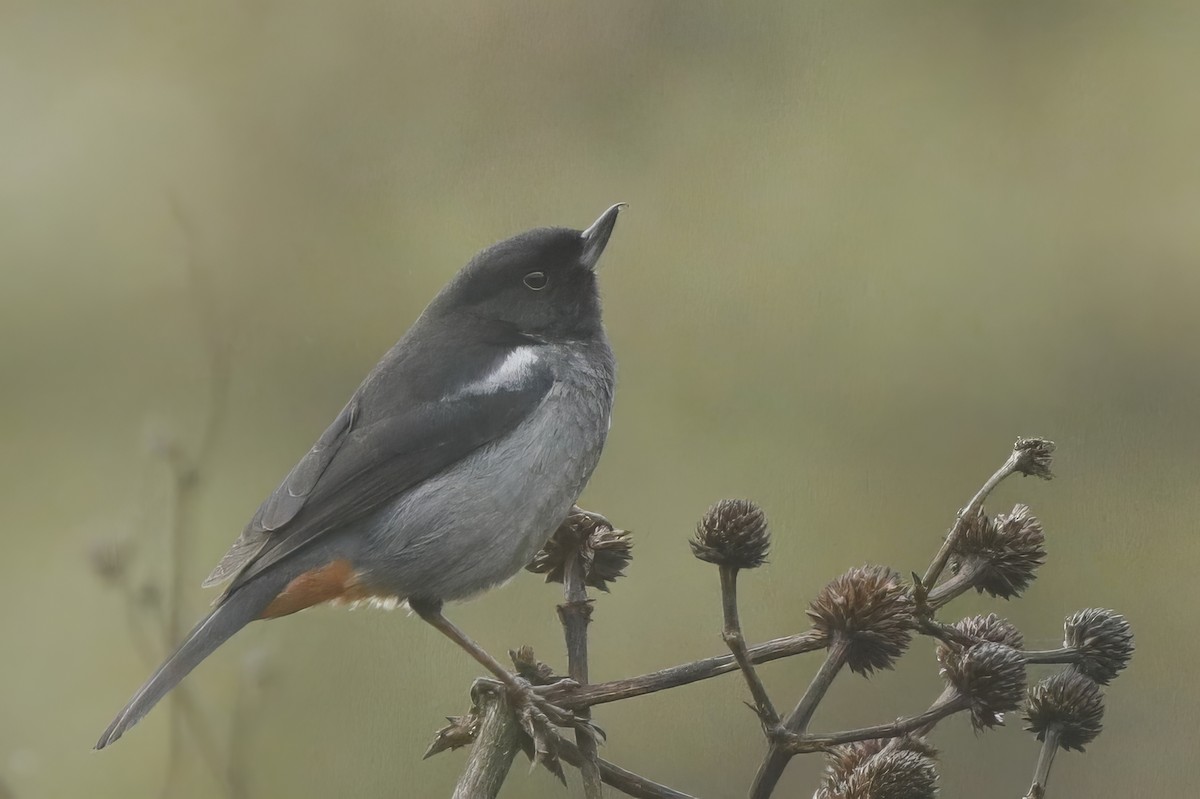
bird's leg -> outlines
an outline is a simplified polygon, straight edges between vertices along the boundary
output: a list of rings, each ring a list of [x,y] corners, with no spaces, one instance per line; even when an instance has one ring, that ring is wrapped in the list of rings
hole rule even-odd
[[[574,715],[543,700],[534,686],[518,675],[514,674],[506,668],[442,613],[442,603],[438,601],[409,599],[408,603],[412,610],[425,621],[456,643],[499,680],[519,701],[526,699],[541,707],[553,719],[565,726],[570,726]]]
[[[409,599],[408,604],[417,615],[447,637],[456,643],[512,691],[521,692],[528,686],[521,685],[521,679],[509,671],[462,630],[442,614],[442,601],[432,600],[421,600]]]
[[[499,680],[509,692],[513,708],[521,725],[534,744],[529,756],[544,765],[561,779],[563,778],[556,751],[557,736],[553,734],[553,725],[581,729],[590,734],[604,734],[596,728],[541,697],[530,682],[508,670],[462,630],[442,614],[442,601],[418,600],[409,599],[408,604],[418,616],[456,643]]]

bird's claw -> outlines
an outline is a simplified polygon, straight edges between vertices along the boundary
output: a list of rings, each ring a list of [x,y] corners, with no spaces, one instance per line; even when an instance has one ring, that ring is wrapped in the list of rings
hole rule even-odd
[[[604,732],[589,720],[580,718],[573,713],[553,704],[543,697],[540,690],[554,686],[534,686],[519,676],[509,688],[509,698],[520,725],[525,734],[522,744],[526,753],[534,764],[540,764],[561,780],[565,781],[558,755],[558,734],[555,727],[571,728],[587,735],[600,742],[605,738]],[[555,683],[561,687],[563,682],[578,686],[574,680]]]
[[[547,693],[563,691],[571,691],[576,690],[581,687],[579,682],[571,678],[560,678],[551,683],[532,686],[532,690],[537,694],[541,696]]]

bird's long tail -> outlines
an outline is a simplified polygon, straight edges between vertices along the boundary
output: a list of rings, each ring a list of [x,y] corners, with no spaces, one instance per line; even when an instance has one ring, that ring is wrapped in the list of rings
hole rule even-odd
[[[136,693],[111,723],[94,746],[100,750],[110,744],[141,719],[172,689],[205,658],[242,628],[259,616],[287,583],[287,575],[268,572],[237,588],[222,599],[214,609],[190,631],[183,641]]]

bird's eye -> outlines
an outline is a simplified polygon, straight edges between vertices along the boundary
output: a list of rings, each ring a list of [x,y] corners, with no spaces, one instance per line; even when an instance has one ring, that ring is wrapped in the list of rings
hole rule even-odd
[[[544,272],[534,271],[526,275],[523,279],[523,283],[530,289],[535,291],[539,291],[545,288],[547,284],[547,278]]]

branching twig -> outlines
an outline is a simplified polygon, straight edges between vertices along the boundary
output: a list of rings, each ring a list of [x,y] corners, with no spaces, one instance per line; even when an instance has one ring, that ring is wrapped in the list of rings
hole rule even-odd
[[[565,602],[557,607],[563,627],[568,657],[569,676],[579,685],[586,685],[588,681],[588,648],[587,629],[591,619],[592,605],[587,595],[584,568],[578,547],[569,555],[564,574],[564,590]],[[595,736],[584,728],[576,728],[575,737],[581,756],[580,770],[586,799],[600,799],[602,792],[601,776],[597,763],[597,744]],[[576,717],[586,723],[591,717],[590,707],[582,706],[575,709]]]
[[[960,694],[947,692],[932,704],[928,710],[916,716],[902,718],[890,723],[832,733],[823,733],[800,736],[790,741],[785,747],[793,754],[809,753],[826,751],[831,747],[861,741],[888,738],[895,738],[916,732],[927,734],[936,723],[953,714],[970,708],[970,700]]]
[[[923,740],[944,717],[967,710],[977,731],[995,726],[1025,701],[1028,663],[1074,664],[1071,668],[1029,689],[1025,718],[1044,745],[1027,799],[1042,799],[1055,748],[1080,749],[1100,732],[1104,701],[1101,688],[1126,666],[1134,648],[1126,619],[1111,610],[1090,609],[1071,615],[1065,623],[1065,645],[1058,649],[1022,651],[1023,635],[1008,621],[993,614],[968,617],[950,626],[935,619],[936,611],[971,587],[1004,599],[1020,596],[1044,560],[1042,523],[1023,504],[989,522],[982,514],[983,502],[1002,480],[1014,473],[1050,478],[1051,441],[1019,438],[1010,456],[961,511],[924,577],[915,575],[911,584],[888,566],[870,565],[854,568],[827,584],[808,607],[813,630],[748,648],[741,626],[737,593],[738,570],[763,565],[769,544],[765,513],[748,500],[724,500],[713,506],[701,521],[690,545],[695,556],[720,568],[724,639],[731,655],[703,659],[636,677],[588,686],[586,630],[591,608],[584,585],[606,586],[592,581],[594,548],[586,551],[569,536],[546,548],[529,568],[565,585],[566,601],[558,607],[566,638],[572,680],[542,686],[541,697],[583,720],[591,707],[673,688],[740,669],[770,744],[750,790],[751,799],[770,798],[791,757],[800,754],[830,754],[822,795],[875,796],[883,784],[924,796],[935,790],[934,750]],[[815,711],[844,666],[865,676],[891,666],[908,649],[914,632],[939,640],[938,659],[947,687],[925,712],[882,724],[828,733],[807,733]],[[688,799],[686,795],[597,758],[592,736],[578,736],[577,746],[550,729],[545,736],[551,750],[583,771],[588,799],[599,797],[599,780],[631,796],[653,799]],[[755,664],[825,648],[825,660],[791,713],[782,722],[756,669]],[[454,718],[430,751],[454,747],[475,734]],[[952,555],[955,559],[956,576],[938,583]],[[535,675],[549,668],[526,656]]]
[[[1076,664],[1080,658],[1080,651],[1071,647],[1064,647],[1050,650],[1028,650],[1021,653],[1028,664]]]
[[[475,692],[480,719],[479,730],[469,756],[468,762],[453,794],[453,799],[493,799],[499,792],[509,772],[513,760],[519,748],[519,725],[506,701],[504,690],[489,691],[481,690]]]
[[[982,510],[983,503],[995,488],[1005,479],[1015,473],[1037,476],[1047,480],[1051,477],[1050,458],[1055,449],[1054,442],[1038,438],[1018,438],[1007,460],[983,485],[966,506],[959,513],[953,525],[920,582],[926,591],[932,591],[947,563],[957,541],[968,525]]]
[[[932,591],[947,563],[956,542],[970,520],[981,511],[984,502],[994,489],[1005,479],[1018,471],[1019,452],[1014,450],[1002,466],[992,475],[959,513],[952,527],[925,573],[921,583],[926,589]]]
[[[780,719],[760,678],[748,654],[740,623],[737,595],[737,578],[739,569],[732,566],[720,566],[720,573],[724,622],[723,637],[744,676],[755,703],[755,709],[765,729],[773,729],[779,725]]]
[[[584,686],[549,686],[544,695],[548,700],[565,709],[609,703],[670,689],[719,676],[739,670],[734,656],[726,654],[699,660],[639,676]],[[750,663],[758,664],[826,648],[824,637],[812,630],[775,639],[747,648]]]
[[[1044,799],[1050,770],[1059,748],[1059,741],[1061,734],[1061,729],[1051,728],[1046,733],[1040,751],[1031,786],[1024,799]]]
[[[849,641],[839,635],[830,643],[825,660],[800,700],[783,724],[783,729],[794,735],[803,735],[818,705],[825,695],[836,676],[845,664],[849,653]],[[784,741],[774,740],[755,777],[750,793],[751,799],[764,799],[772,793],[792,755]]]

